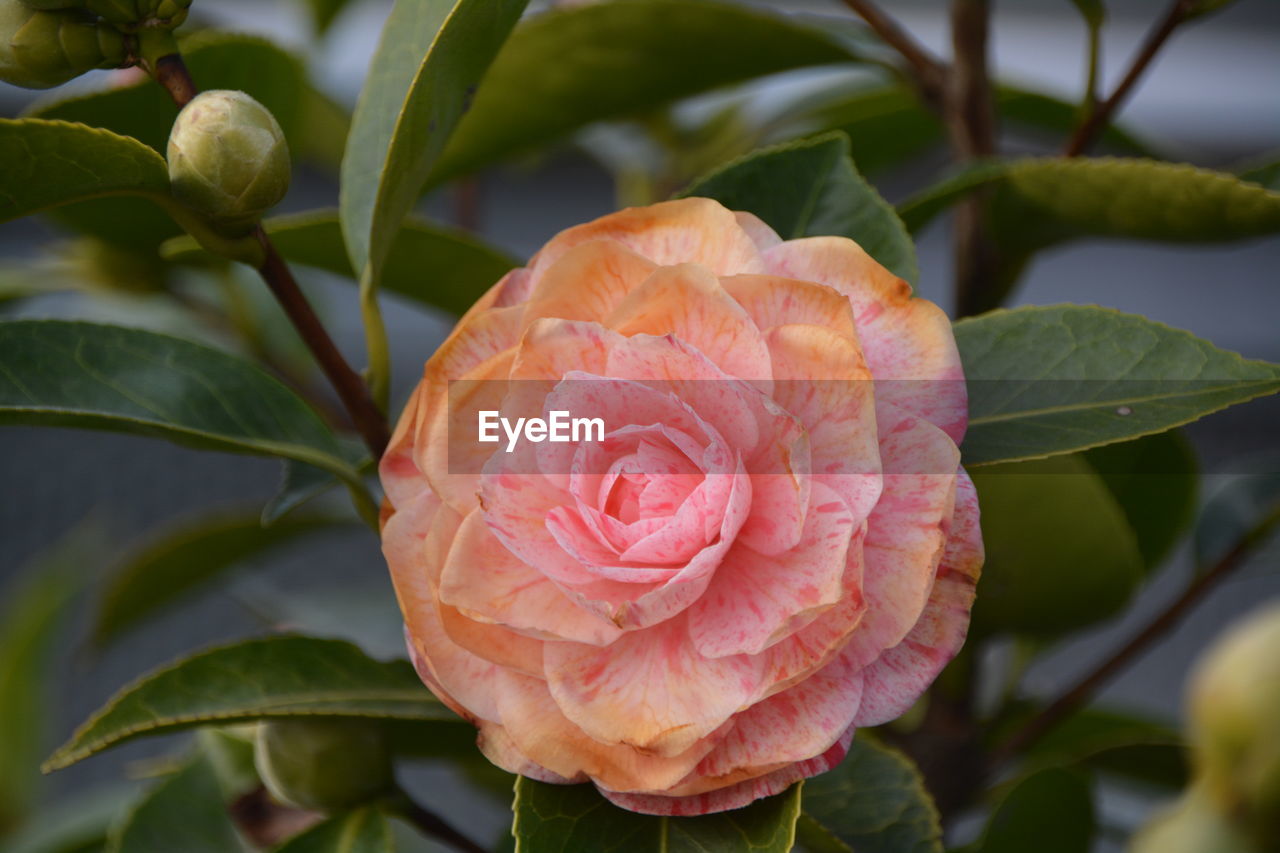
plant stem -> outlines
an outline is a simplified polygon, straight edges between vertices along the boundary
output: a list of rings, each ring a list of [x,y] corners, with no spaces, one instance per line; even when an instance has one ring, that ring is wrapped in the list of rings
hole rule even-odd
[[[1207,571],[1195,578],[1181,594],[1124,645],[1047,706],[992,753],[991,765],[995,767],[1010,760],[1039,740],[1064,720],[1088,703],[1100,688],[1141,654],[1156,640],[1172,629],[1208,591],[1242,564],[1280,522],[1280,506],[1278,506],[1247,533]]]
[[[258,271],[275,296],[334,388],[375,460],[380,459],[389,439],[388,425],[361,378],[346,362],[301,291],[290,269],[281,257],[262,228],[258,226],[254,233],[265,251],[265,259]]]
[[[389,439],[388,423],[360,377],[349,365],[336,346],[299,287],[291,271],[262,228],[258,225],[252,236],[263,249],[258,271],[324,372],[375,460],[380,459]],[[180,54],[175,51],[156,58],[143,51],[144,66],[166,90],[181,109],[199,92]]]
[[[1191,16],[1192,0],[1175,0],[1162,20],[1153,28],[1121,81],[1111,95],[1089,112],[1070,138],[1064,150],[1064,156],[1073,157],[1084,153],[1094,141],[1131,92],[1156,55],[1175,30]]]
[[[996,151],[995,110],[987,63],[990,12],[988,0],[954,0],[951,9],[954,62],[947,89],[945,115],[953,150],[961,163],[992,157]],[[996,250],[986,230],[986,193],[977,193],[956,207],[953,232],[956,313],[960,317],[986,309],[986,291],[993,285],[997,265]]]
[[[437,815],[425,809],[401,789],[393,794],[388,805],[393,812],[427,836],[440,839],[467,853],[488,853],[485,849],[464,835]]]
[[[871,0],[844,0],[847,6],[864,20],[871,29],[888,45],[898,52],[907,62],[912,73],[911,78],[920,91],[925,101],[936,108],[942,108],[944,96],[944,83],[947,72],[945,64],[936,58],[895,20],[884,12]]]

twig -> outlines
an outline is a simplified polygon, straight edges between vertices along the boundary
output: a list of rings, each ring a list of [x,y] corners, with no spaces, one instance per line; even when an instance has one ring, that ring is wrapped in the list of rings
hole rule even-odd
[[[997,766],[1011,759],[1036,742],[1072,714],[1088,703],[1101,687],[1149,647],[1152,643],[1177,625],[1179,621],[1212,587],[1239,567],[1280,521],[1280,507],[1277,507],[1250,530],[1206,572],[1200,575],[1171,603],[1123,646],[1046,707],[992,753],[992,767]]]
[[[884,42],[895,50],[905,59],[913,73],[913,79],[926,101],[936,108],[941,108],[943,101],[944,82],[947,71],[945,64],[936,58],[895,20],[884,12],[871,0],[844,0],[847,6],[864,20],[867,24]]]
[[[1111,95],[1091,110],[1073,133],[1064,150],[1064,156],[1073,157],[1084,153],[1123,103],[1164,44],[1177,28],[1191,16],[1192,0],[1175,0],[1164,17],[1152,30],[1121,81]]]
[[[425,809],[410,797],[403,790],[399,790],[391,798],[390,807],[399,816],[426,835],[449,843],[466,853],[488,853],[485,849],[464,835],[437,815]]]
[[[954,0],[951,11],[954,60],[946,96],[945,116],[953,148],[961,163],[991,157],[996,152],[995,109],[987,63],[990,10],[988,0]],[[997,262],[994,247],[987,233],[984,194],[977,194],[958,205],[955,215],[953,239],[955,263],[955,293],[957,314],[963,316],[985,310],[988,291],[992,285]]]
[[[335,345],[299,287],[291,271],[260,225],[253,234],[264,250],[263,261],[257,270],[277,299],[337,393],[353,423],[376,460],[380,458],[389,439],[389,427],[381,411],[374,403],[367,387],[357,373],[351,368]],[[178,107],[185,106],[198,91],[179,53],[170,53],[150,63],[152,75],[164,86]]]

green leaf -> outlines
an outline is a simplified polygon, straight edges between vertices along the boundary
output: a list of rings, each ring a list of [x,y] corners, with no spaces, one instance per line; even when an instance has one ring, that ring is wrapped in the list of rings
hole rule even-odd
[[[0,221],[7,221],[53,207],[81,200],[112,195],[137,195],[167,199],[169,188],[167,165],[161,156],[136,140],[107,131],[61,121],[37,119],[0,119],[0,161],[6,164],[0,184]]]
[[[87,567],[92,566],[105,543],[105,531],[92,520],[81,525],[6,584],[0,610],[0,837],[21,823],[34,801],[39,788],[39,767],[50,712],[48,691],[51,654],[64,626],[72,599],[83,587]]]
[[[400,223],[414,205],[430,170],[436,163],[488,67],[529,1],[525,0],[396,0],[385,26],[355,112],[342,168],[341,223],[353,268],[362,273],[369,267],[375,285]]]
[[[261,783],[255,760],[255,743],[256,727],[251,723],[232,727],[203,726],[195,731],[195,739],[198,750],[215,772],[224,801],[231,802],[257,788]]]
[[[359,487],[359,475],[347,464],[339,441],[304,402],[278,381],[247,361],[212,348],[168,336],[130,328],[53,320],[19,320],[0,323],[0,422],[104,429],[163,437],[191,446],[284,457],[321,467]]]
[[[382,273],[381,288],[407,298],[460,316],[486,291],[518,263],[507,255],[463,233],[413,218],[405,220],[391,247]],[[356,276],[343,249],[341,232],[336,213],[331,210],[271,218],[263,223],[280,253],[289,261],[349,277]],[[190,262],[210,257],[192,237],[179,237],[165,244],[161,253],[173,260]]]
[[[1078,454],[1037,461],[975,469],[972,473],[982,509],[986,560],[973,613],[973,633],[986,636],[1011,632],[1028,636],[1052,637],[1099,621],[1123,609],[1143,580],[1143,564],[1135,537],[1120,506],[1102,480]]]
[[[544,146],[594,121],[621,118],[650,110],[674,100],[769,74],[807,66],[856,61],[860,57],[836,34],[777,15],[734,5],[696,0],[619,0],[556,10],[540,15],[518,28],[491,68],[468,115],[462,121],[431,176],[432,185],[500,160]]]
[[[180,850],[184,853],[230,853],[247,849],[237,834],[223,801],[215,772],[205,759],[197,758],[150,791],[111,834],[106,853],[151,853]]]
[[[104,587],[97,610],[92,642],[99,647],[108,645],[201,586],[253,559],[263,557],[272,551],[307,535],[334,526],[333,518],[313,517],[283,520],[269,527],[262,527],[259,512],[247,514],[223,514],[184,523],[167,530],[140,550],[121,561]]]
[[[845,760],[835,769],[806,781],[802,801],[805,816],[821,826],[813,828],[806,820],[801,822],[801,841],[812,849],[819,850],[819,830],[824,829],[838,838],[848,849],[862,853],[942,853],[942,843],[939,817],[918,770],[904,755],[883,745],[863,732],[859,732]]]
[[[1202,509],[1195,530],[1195,552],[1198,565],[1204,570],[1225,556],[1240,543],[1266,536],[1280,524],[1280,457],[1270,455],[1253,461],[1257,468],[1254,472],[1234,477],[1213,494]]]
[[[954,326],[969,388],[970,422],[962,450],[967,465],[1030,459],[1081,450],[1168,430],[1223,408],[1280,390],[1280,366],[1242,358],[1186,333],[1142,317],[1093,306],[1062,305],[1001,310],[958,322]]]
[[[1052,767],[1079,767],[1172,791],[1180,790],[1187,784],[1189,773],[1186,749],[1177,730],[1168,725],[1138,714],[1095,708],[1086,708],[1068,717],[1036,742],[1024,756],[1029,767],[1037,769]],[[1020,713],[1015,719],[1024,723],[1037,708]]]
[[[1178,431],[1169,431],[1126,442],[1095,448],[1084,452],[1083,457],[1100,476],[1123,512],[1136,537],[1136,542],[1148,572],[1158,568],[1184,534],[1195,514],[1198,488],[1197,463],[1193,448]]]
[[[1280,193],[1228,174],[1189,166],[1141,159],[1101,158],[1041,158],[978,164],[905,202],[899,212],[913,233],[946,208],[979,188],[991,188],[991,220],[1000,249],[1009,257],[1020,258],[1042,248],[1085,237],[1109,237],[1171,242],[1224,242],[1280,232]]]
[[[390,824],[383,813],[371,808],[363,808],[352,812],[332,817],[289,841],[277,849],[275,853],[389,853],[396,850]]]
[[[858,174],[849,155],[849,140],[843,134],[835,133],[805,141],[763,149],[701,178],[679,195],[713,198],[732,209],[753,212],[786,239],[820,235],[850,237],[859,243],[871,256],[897,275],[913,283],[918,276],[914,246],[891,206]]]
[[[517,853],[573,853],[590,850],[594,853],[621,853],[625,851],[663,851],[667,853],[737,853],[742,850],[757,853],[789,853],[795,841],[795,824],[800,811],[800,784],[784,793],[755,802],[744,808],[705,816],[680,818],[643,815],[620,809],[603,798],[592,785],[553,785],[521,777],[517,778],[513,830]]]
[[[307,0],[317,31],[321,34],[327,32],[334,20],[349,4],[349,0]]]
[[[1239,177],[1243,180],[1258,184],[1272,191],[1280,192],[1280,159],[1256,165],[1240,173]]]
[[[46,762],[46,770],[61,769],[112,746],[146,735],[160,734],[209,723],[223,724],[297,715],[322,715],[442,723],[459,719],[424,688],[410,664],[404,661],[380,662],[370,658],[357,647],[347,642],[296,636],[279,636],[245,641],[201,652],[149,675],[120,691]]]
[[[1055,768],[1032,774],[1014,787],[996,809],[987,825],[982,841],[974,848],[981,853],[1090,853],[1094,828],[1094,818],[1091,787],[1087,778],[1071,771]]]

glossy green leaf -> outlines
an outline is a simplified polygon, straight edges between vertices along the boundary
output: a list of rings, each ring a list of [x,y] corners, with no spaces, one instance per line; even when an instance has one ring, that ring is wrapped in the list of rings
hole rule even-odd
[[[835,33],[774,14],[732,4],[690,0],[620,0],[559,9],[540,15],[518,28],[495,62],[429,181],[433,184],[550,143],[592,122],[635,115],[680,98],[761,76],[796,68],[857,60],[857,53]]]
[[[1095,448],[1084,452],[1084,458],[1100,476],[1118,503],[1135,535],[1147,572],[1158,568],[1187,530],[1195,514],[1198,488],[1197,463],[1193,448],[1178,431],[1169,431],[1126,442]]]
[[[0,321],[0,422],[102,429],[163,437],[196,447],[284,457],[321,467],[356,485],[360,478],[344,458],[340,442],[309,407],[289,389],[251,363],[221,351],[173,337],[135,329],[85,323],[48,320]]]
[[[667,853],[747,853],[789,853],[795,841],[795,824],[800,812],[800,784],[779,795],[754,802],[745,808],[704,816],[679,818],[644,815],[620,809],[603,798],[592,785],[554,785],[520,777],[516,784],[513,831],[517,853],[575,853],[589,850],[595,853],[622,853],[626,851],[663,851]]]
[[[255,761],[255,743],[256,727],[252,723],[229,727],[203,726],[196,730],[195,739],[198,750],[215,772],[224,801],[231,802],[240,797],[251,792],[261,784]]]
[[[1280,525],[1280,456],[1268,455],[1253,461],[1257,470],[1233,477],[1210,496],[1197,519],[1195,533],[1195,552],[1198,565],[1206,569],[1222,558],[1242,542],[1254,541],[1266,536]]]
[[[954,326],[969,388],[970,422],[962,450],[967,465],[1036,458],[1081,450],[1168,430],[1220,409],[1280,390],[1280,366],[1244,359],[1184,332],[1147,319],[1097,307],[1063,305],[1000,310],[958,322]]]
[[[1051,637],[1095,623],[1123,609],[1143,580],[1143,563],[1135,537],[1120,506],[1101,479],[1079,455],[977,469],[972,472],[982,510],[986,560],[973,613],[973,632],[984,636],[1012,632],[1028,636]]]
[[[1031,775],[1016,785],[998,806],[989,821],[980,843],[973,847],[977,853],[1090,853],[1094,831],[1094,816],[1091,787],[1087,777],[1071,771],[1060,769],[1049,769]]]
[[[940,184],[904,204],[900,212],[913,232],[930,218],[979,187],[992,188],[992,221],[1000,246],[1008,253],[1027,253],[1067,241],[1088,237],[1111,237],[1171,242],[1221,242],[1273,234],[1280,230],[1280,193],[1226,173],[1151,160],[1111,158],[1042,158],[981,165]]]
[[[355,111],[341,174],[342,187],[340,205],[342,229],[353,267],[363,273],[368,266],[375,284],[400,223],[414,205],[424,183],[463,113],[467,110],[480,80],[529,0],[395,0]]]
[[[327,471],[307,464],[288,460],[284,463],[281,482],[278,490],[263,508],[259,521],[264,526],[273,525],[288,514],[337,485],[337,479]]]
[[[136,140],[107,131],[61,121],[37,119],[0,119],[0,161],[6,165],[0,183],[0,221],[7,221],[71,202],[110,195],[137,195],[157,198],[168,197],[169,183],[167,167],[161,156]]]
[[[1024,755],[1027,766],[1037,769],[1052,767],[1078,767],[1096,771],[1127,780],[1172,791],[1180,790],[1187,784],[1189,773],[1187,754],[1180,734],[1171,726],[1137,714],[1096,708],[1086,708],[1068,717],[1039,739]],[[1014,718],[1020,723],[1029,717],[1030,709]]]
[[[459,316],[517,263],[514,259],[466,234],[411,218],[405,221],[391,246],[382,274],[381,289]],[[336,213],[331,210],[271,218],[264,224],[280,253],[289,261],[350,277],[356,276],[342,247],[341,232]],[[164,245],[163,254],[172,260],[191,261],[209,257],[192,237],[180,237]]]
[[[1272,191],[1280,192],[1280,159],[1270,162],[1254,166],[1240,173],[1239,177],[1243,180],[1258,184]]]
[[[334,526],[335,519],[320,517],[303,517],[281,521],[269,527],[262,527],[259,513],[224,514],[178,525],[153,538],[146,546],[122,560],[106,583],[99,601],[92,640],[98,647],[108,645],[200,587],[252,560],[264,557],[274,550],[308,535]]]
[[[804,819],[800,825],[801,841],[812,850],[840,849],[829,843],[822,848],[823,832],[830,833],[844,845],[843,850],[859,853],[942,853],[942,833],[938,813],[926,790],[920,773],[904,755],[859,731],[845,760],[833,770],[806,781],[803,794]]]
[[[50,715],[49,675],[52,652],[65,626],[69,603],[83,587],[88,568],[96,562],[105,542],[105,531],[92,521],[82,524],[4,585],[0,608],[0,837],[21,823],[39,793],[39,767]]]
[[[303,833],[277,848],[276,853],[390,853],[396,849],[390,825],[383,812],[370,808],[363,808],[355,811],[334,816]]]
[[[761,150],[707,175],[682,192],[681,196],[698,196],[716,199],[731,209],[748,211],[760,217],[785,239],[822,235],[851,237],[886,268],[912,283],[918,276],[914,246],[892,207],[859,175],[850,158],[848,137],[838,133]]]
[[[455,722],[458,718],[430,694],[407,661],[378,662],[348,642],[287,635],[246,641],[201,652],[151,674],[123,689],[85,724],[46,762],[46,769],[60,769],[110,747],[144,735],[160,734],[209,723],[223,724],[295,715],[320,715],[432,722]]]
[[[216,774],[207,761],[197,757],[170,777],[157,784],[111,833],[106,853],[156,853],[160,851],[182,851],[186,853],[233,853],[248,849],[239,837],[223,801]]]

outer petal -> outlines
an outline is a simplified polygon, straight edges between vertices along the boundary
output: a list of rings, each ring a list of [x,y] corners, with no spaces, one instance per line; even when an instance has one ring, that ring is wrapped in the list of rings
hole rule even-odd
[[[543,270],[530,297],[524,317],[525,326],[541,318],[589,321],[602,321],[628,293],[639,285],[657,269],[657,264],[630,250],[623,244],[611,239],[598,239],[578,244],[567,250]]]
[[[705,593],[689,610],[689,635],[699,654],[711,658],[742,654],[755,655],[809,623],[822,611],[839,602],[850,542],[856,531],[853,516],[837,494],[819,483],[814,485],[801,542],[794,550],[770,558],[742,545],[730,550]]]
[[[647,794],[634,794],[618,793],[602,788],[601,793],[616,805],[638,813],[672,816],[694,816],[730,810],[743,807],[758,799],[779,793],[798,781],[830,770],[843,760],[852,741],[854,730],[851,726],[832,747],[818,757],[792,764],[762,776],[702,794],[686,797],[672,797]]]
[[[757,244],[739,224],[736,216],[717,202],[699,198],[690,198],[623,210],[561,232],[544,247],[531,262],[530,270],[534,278],[538,278],[570,248],[590,240],[611,239],[623,244],[637,254],[661,266],[698,262],[719,276],[762,271]]]
[[[648,753],[665,756],[681,754],[721,727],[731,716],[746,707],[758,693],[760,668],[757,662],[744,655],[711,660],[701,656],[688,641],[686,619],[680,616],[644,630],[630,632],[605,649],[572,643],[555,643],[546,648],[547,679],[553,696],[566,717],[593,739],[606,743],[625,744]]]
[[[833,237],[817,237],[788,241],[764,252],[767,272],[828,285],[850,297],[865,358],[878,384],[877,397],[923,417],[943,429],[957,444],[962,439],[967,421],[967,402],[960,359],[949,321],[944,312],[930,301],[912,298],[909,285],[886,270],[850,239]]]
[[[730,375],[742,379],[769,379],[770,375],[768,352],[758,329],[740,305],[722,289],[717,278],[705,267],[693,264],[661,268],[622,300],[607,319],[604,324],[626,336],[640,334],[671,335],[692,345]]]
[[[886,651],[863,671],[866,682],[864,701],[855,722],[859,726],[879,725],[904,714],[962,647],[967,631],[976,585],[984,557],[979,523],[979,510],[976,492],[966,472],[961,468],[958,479],[955,512],[947,544],[926,606],[919,620],[901,643]]]

